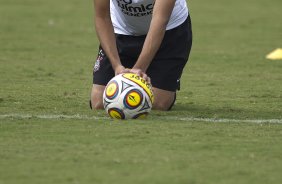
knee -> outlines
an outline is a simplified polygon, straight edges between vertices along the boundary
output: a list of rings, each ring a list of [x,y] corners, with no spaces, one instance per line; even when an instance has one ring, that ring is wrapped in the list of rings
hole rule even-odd
[[[162,100],[160,101],[155,101],[153,104],[153,109],[163,111],[167,111],[171,110],[172,106],[174,105],[174,101],[168,100]]]
[[[101,101],[96,101],[90,100],[90,107],[93,111],[94,110],[104,109],[103,102]]]
[[[105,86],[97,85],[94,84],[92,88],[91,97],[90,104],[90,108],[94,110],[102,109],[104,108],[103,105],[103,92],[105,88]]]
[[[155,88],[155,92],[154,90],[155,96],[155,100],[153,104],[153,109],[157,110],[166,111],[170,111],[173,106],[175,102],[176,98],[176,93],[174,92],[170,92],[158,89]]]

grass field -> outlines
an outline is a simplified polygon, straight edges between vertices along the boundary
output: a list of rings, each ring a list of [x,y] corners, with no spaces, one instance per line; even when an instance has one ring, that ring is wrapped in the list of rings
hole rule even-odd
[[[267,184],[281,184],[282,177],[282,61],[271,61],[264,59],[267,54],[278,47],[282,47],[281,0],[240,0],[234,1],[218,0],[212,1],[206,0],[188,1],[190,8],[193,26],[194,40],[190,60],[183,74],[181,87],[175,107],[169,112],[153,111],[147,120],[115,121],[108,118],[104,111],[93,112],[89,110],[88,103],[92,82],[92,68],[96,57],[98,44],[94,29],[92,1],[64,0],[57,1],[29,0],[0,0],[0,62],[1,66],[0,79],[0,184],[66,183],[133,184],[155,183],[164,184],[202,184],[206,183],[223,184]]]

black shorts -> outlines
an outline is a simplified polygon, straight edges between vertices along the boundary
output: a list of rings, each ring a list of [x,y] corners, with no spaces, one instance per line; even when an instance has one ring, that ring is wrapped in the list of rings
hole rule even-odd
[[[166,32],[160,48],[152,61],[146,72],[147,75],[151,78],[151,82],[154,87],[165,90],[171,91],[175,91],[180,88],[180,78],[185,65],[187,63],[192,44],[192,35],[190,15],[187,19],[183,24],[173,29],[165,31]],[[121,61],[123,66],[127,68],[132,68],[137,60],[138,57],[142,49],[146,36],[133,36],[116,34],[116,39],[118,51]],[[109,60],[105,54],[102,48],[100,47],[97,59],[94,66],[93,73],[93,83],[100,85],[106,85],[114,76],[114,72],[112,68],[111,64]]]

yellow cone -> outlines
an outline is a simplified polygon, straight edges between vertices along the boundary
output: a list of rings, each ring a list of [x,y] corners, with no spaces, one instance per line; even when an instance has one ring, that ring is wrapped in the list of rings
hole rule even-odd
[[[280,48],[277,49],[267,55],[266,58],[272,60],[282,60],[282,49]]]

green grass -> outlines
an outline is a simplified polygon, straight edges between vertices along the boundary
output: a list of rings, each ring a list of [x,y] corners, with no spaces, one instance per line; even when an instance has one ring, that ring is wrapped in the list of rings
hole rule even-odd
[[[121,121],[110,120],[103,111],[93,112],[89,110],[88,103],[92,82],[92,67],[96,58],[98,43],[94,30],[92,1],[62,0],[58,1],[28,0],[0,0],[0,84],[0,184],[37,183],[119,183],[123,184],[140,183],[166,183],[171,184],[200,183],[244,183],[249,184],[282,183],[282,127],[281,123],[248,123],[244,120],[263,120],[276,119],[281,122],[282,116],[282,61],[269,61],[264,58],[272,50],[281,47],[282,25],[279,21],[282,14],[280,0],[265,1],[261,0],[233,1],[217,0],[213,1],[203,0],[189,2],[193,25],[194,39],[190,60],[183,74],[181,87],[175,107],[169,112],[153,111],[147,120]],[[51,115],[67,115],[72,118],[52,118]],[[41,115],[49,115],[49,119],[44,119]],[[31,115],[25,118],[15,115]],[[220,123],[216,120],[227,119]]]
[[[282,130],[280,125],[260,124],[227,124],[223,123],[217,124],[172,121],[174,122],[153,121],[145,123],[141,121],[116,123],[118,122],[106,123],[102,121],[91,122],[87,121],[80,121],[72,122],[68,121],[24,120],[6,121],[1,126],[1,148],[1,159],[2,163],[0,169],[2,183],[141,183],[247,183],[279,183],[282,179],[281,174],[282,164],[281,145]]]

